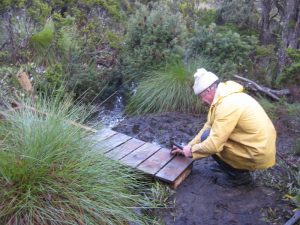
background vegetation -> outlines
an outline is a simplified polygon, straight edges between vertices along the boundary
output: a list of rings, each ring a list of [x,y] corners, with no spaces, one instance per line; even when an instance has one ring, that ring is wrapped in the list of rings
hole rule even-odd
[[[27,72],[34,88],[34,94],[43,95],[54,88],[53,97],[66,93],[75,98],[81,96],[86,103],[98,102],[120,91],[126,96],[128,113],[144,114],[151,112],[176,111],[197,113],[203,110],[190,88],[195,69],[202,66],[220,76],[222,80],[232,79],[235,73],[256,81],[273,89],[288,88],[291,94],[275,104],[262,95],[262,104],[273,118],[281,116],[293,116],[293,121],[299,121],[300,79],[300,3],[296,0],[227,0],[221,1],[205,0],[175,0],[161,1],[142,0],[135,2],[128,0],[95,0],[69,1],[57,0],[53,1],[31,0],[23,1],[5,0],[0,3],[0,107],[10,100],[25,95],[16,76],[21,71]],[[43,161],[35,181],[23,175],[23,171],[31,171],[30,163],[38,163],[32,154],[23,159],[23,153],[8,141],[1,148],[13,150],[13,155],[4,150],[3,154],[16,168],[9,172],[10,168],[7,163],[2,162],[7,172],[1,177],[5,189],[15,179],[25,179],[29,182],[45,182],[41,177],[48,169]],[[33,183],[29,183],[19,190],[24,199],[30,203],[24,212],[32,216],[36,209],[34,205],[41,190],[36,189],[34,195],[28,191]],[[33,117],[43,125],[46,121],[25,111],[23,114],[13,116],[11,121],[24,119],[23,128],[30,124]],[[285,186],[293,182],[293,190],[289,193],[299,197],[299,176],[292,175]],[[6,213],[2,220],[13,218],[14,213],[24,202],[11,205],[11,210]],[[7,129],[11,129],[11,137],[17,134],[13,124],[0,124]],[[83,206],[73,205],[70,210],[84,210]],[[299,140],[296,140],[293,152],[299,152]],[[127,220],[120,211],[120,221]],[[56,124],[57,120],[52,120],[49,125]],[[299,169],[296,168],[293,174],[299,174]],[[46,197],[39,203],[46,204]],[[26,145],[28,149],[29,143],[20,143]],[[57,127],[57,130],[67,128]],[[41,152],[31,152],[36,155]],[[39,143],[30,143],[34,146]]]

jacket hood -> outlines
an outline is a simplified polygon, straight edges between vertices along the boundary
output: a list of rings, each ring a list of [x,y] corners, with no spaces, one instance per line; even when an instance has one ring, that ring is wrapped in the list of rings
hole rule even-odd
[[[223,98],[234,93],[238,93],[243,92],[244,88],[243,86],[238,83],[237,83],[233,81],[228,81],[223,83],[223,82],[219,84],[217,89],[216,92],[212,105],[216,104],[219,101]]]

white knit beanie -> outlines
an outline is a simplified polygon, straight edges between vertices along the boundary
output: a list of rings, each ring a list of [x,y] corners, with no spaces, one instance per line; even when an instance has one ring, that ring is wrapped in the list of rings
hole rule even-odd
[[[195,95],[197,95],[204,91],[206,89],[210,87],[214,82],[218,80],[218,77],[214,74],[211,72],[207,71],[203,68],[199,68],[201,69],[197,69],[197,71],[194,75],[195,80],[193,88],[194,90]]]

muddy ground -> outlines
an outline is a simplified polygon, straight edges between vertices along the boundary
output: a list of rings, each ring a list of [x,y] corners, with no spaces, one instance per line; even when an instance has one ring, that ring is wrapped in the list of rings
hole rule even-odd
[[[266,183],[262,181],[260,173],[253,173],[254,185],[249,187],[238,187],[234,188],[222,187],[216,183],[216,177],[221,175],[208,169],[208,166],[214,162],[210,157],[206,159],[195,161],[192,172],[188,178],[177,188],[175,193],[171,197],[170,202],[175,202],[175,205],[170,204],[170,208],[161,209],[155,212],[166,225],[197,225],[201,224],[210,225],[252,225],[275,224],[284,224],[292,215],[292,208],[288,201],[283,199],[284,194],[273,188],[267,187]],[[173,138],[182,144],[187,143],[198,131],[202,126],[206,119],[205,115],[199,116],[187,114],[173,113],[165,113],[161,114],[150,115],[143,117],[129,117],[113,128],[114,130],[148,142],[157,143],[165,147],[169,147],[169,139]],[[274,123],[278,131],[277,147],[277,151],[291,163],[294,163],[299,159],[291,157],[290,150],[297,133],[292,131],[286,120],[278,118]],[[269,171],[273,173],[283,168],[279,164]]]

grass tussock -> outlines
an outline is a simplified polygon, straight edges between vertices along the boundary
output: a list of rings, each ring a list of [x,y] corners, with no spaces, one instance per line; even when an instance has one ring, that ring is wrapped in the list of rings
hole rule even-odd
[[[0,122],[0,184],[1,188],[0,199],[0,224],[26,224],[30,225],[45,224],[57,225],[68,224],[126,224],[130,222],[141,224],[152,224],[150,220],[142,215],[134,213],[133,208],[137,207],[152,206],[151,202],[138,193],[146,182],[141,182],[141,174],[138,173],[107,158],[94,149],[94,144],[87,136],[87,132],[67,122],[71,120],[80,122],[88,116],[83,107],[78,106],[72,107],[73,102],[68,99],[51,101],[43,100],[33,105],[41,111],[47,112],[49,116],[44,116],[29,109],[23,109],[6,115],[6,120]]]
[[[203,111],[203,107],[201,106],[200,102],[194,94],[191,87],[193,84],[193,74],[195,71],[191,70],[185,65],[182,63],[172,63],[163,70],[153,71],[148,77],[140,82],[137,87],[136,92],[131,98],[126,109],[127,113],[132,114],[141,114],[152,113],[169,112],[173,111],[182,112],[197,113]]]

